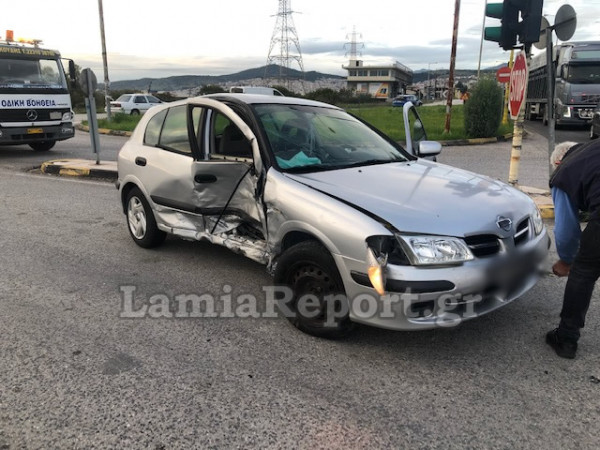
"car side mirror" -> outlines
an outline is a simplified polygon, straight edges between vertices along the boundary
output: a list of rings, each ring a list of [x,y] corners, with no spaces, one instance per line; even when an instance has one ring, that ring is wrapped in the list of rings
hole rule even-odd
[[[420,157],[435,156],[441,153],[442,146],[439,142],[433,141],[420,141],[419,144],[418,153]]]

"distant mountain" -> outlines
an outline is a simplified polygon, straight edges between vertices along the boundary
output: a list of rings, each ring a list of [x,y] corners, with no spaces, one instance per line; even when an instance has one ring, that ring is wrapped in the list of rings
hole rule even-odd
[[[203,75],[194,75],[174,76],[162,78],[145,78],[134,80],[115,81],[110,84],[111,89],[116,90],[146,90],[151,86],[152,91],[174,91],[192,89],[196,89],[204,85],[215,84],[235,83],[265,77],[265,68],[266,70],[267,78],[279,78],[280,74],[280,70],[287,74],[288,78],[297,79],[302,79],[302,72],[294,69],[287,69],[277,65],[270,65],[246,70],[232,74],[219,76]],[[344,77],[337,75],[326,74],[314,71],[304,72],[304,80],[312,82],[322,79],[346,79]]]

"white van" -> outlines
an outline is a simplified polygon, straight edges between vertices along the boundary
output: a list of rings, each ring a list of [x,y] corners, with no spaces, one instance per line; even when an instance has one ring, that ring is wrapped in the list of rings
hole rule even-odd
[[[241,93],[258,94],[265,95],[284,96],[281,92],[276,89],[269,87],[245,86],[235,86],[230,88],[229,93]]]

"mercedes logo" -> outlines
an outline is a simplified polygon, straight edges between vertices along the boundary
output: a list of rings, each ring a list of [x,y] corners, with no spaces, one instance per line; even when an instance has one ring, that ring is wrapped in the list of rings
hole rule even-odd
[[[496,223],[498,227],[505,231],[509,232],[511,230],[512,224],[512,220],[508,218],[500,216],[499,216]]]
[[[34,110],[28,110],[26,114],[26,116],[28,120],[33,122],[34,121],[38,118],[38,115],[36,111]]]

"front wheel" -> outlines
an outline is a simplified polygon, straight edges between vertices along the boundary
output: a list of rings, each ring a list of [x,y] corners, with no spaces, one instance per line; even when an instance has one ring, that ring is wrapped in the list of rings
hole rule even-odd
[[[54,147],[55,143],[54,141],[40,141],[42,142],[30,143],[29,145],[33,150],[38,152],[47,151]]]
[[[353,324],[349,318],[348,308],[349,303],[346,297],[342,281],[332,256],[323,246],[314,241],[306,241],[295,245],[286,250],[278,261],[274,277],[276,284],[286,286],[292,289],[292,296],[286,304],[286,315],[289,321],[301,331],[314,336],[333,339],[345,337],[353,330]]]
[[[161,244],[166,237],[166,233],[158,229],[153,213],[147,201],[141,191],[137,188],[133,188],[127,196],[126,203],[126,213],[128,228],[131,236],[136,244],[144,248],[152,248]]]

